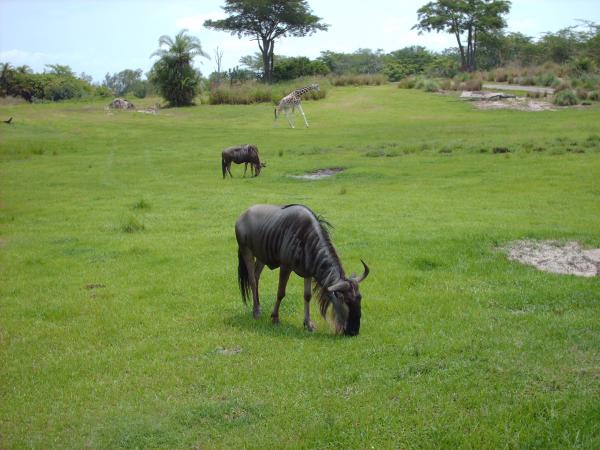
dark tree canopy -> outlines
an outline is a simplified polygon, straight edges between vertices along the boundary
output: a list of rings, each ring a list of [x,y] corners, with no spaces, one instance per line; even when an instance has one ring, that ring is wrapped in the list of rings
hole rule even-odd
[[[503,16],[509,12],[511,4],[509,0],[438,0],[427,3],[418,10],[418,16],[419,22],[413,27],[422,32],[445,32],[453,34],[456,38],[461,57],[463,70],[476,71],[477,63],[477,46],[482,35],[495,32],[506,27],[506,22]],[[466,33],[466,49],[462,39]]]
[[[272,80],[274,64],[274,44],[276,39],[287,36],[300,37],[310,35],[320,30],[327,31],[328,25],[321,23],[321,18],[313,14],[306,0],[226,0],[222,9],[230,16],[221,20],[208,20],[204,22],[204,27],[228,32],[239,37],[247,36],[257,41],[262,56],[264,80],[269,82]]]

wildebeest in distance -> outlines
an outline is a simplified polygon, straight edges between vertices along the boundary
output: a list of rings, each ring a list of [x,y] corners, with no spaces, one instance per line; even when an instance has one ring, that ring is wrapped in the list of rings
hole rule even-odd
[[[284,296],[287,283],[292,271],[304,279],[304,326],[310,331],[314,330],[314,324],[310,321],[311,279],[315,282],[314,291],[318,300],[321,314],[325,317],[328,307],[332,306],[336,332],[352,336],[359,334],[361,314],[361,296],[358,285],[368,276],[369,267],[361,260],[365,271],[359,278],[354,274],[347,278],[327,230],[328,223],[317,216],[306,206],[293,204],[285,206],[265,205],[254,205],[244,212],[237,220],[235,229],[238,246],[238,280],[242,298],[245,304],[251,289],[253,300],[253,314],[256,319],[260,314],[260,305],[258,287],[261,272],[265,265],[271,269],[280,268],[279,283],[276,301],[271,317],[274,323],[279,323],[279,307]]]
[[[232,162],[238,164],[245,163],[244,176],[246,175],[248,164],[250,164],[251,172],[252,176],[258,176],[260,173],[262,168],[267,166],[266,164],[261,162],[259,156],[257,146],[250,144],[230,147],[222,151],[222,168],[223,178],[225,178],[228,172],[231,178],[232,177],[231,170],[230,170]]]

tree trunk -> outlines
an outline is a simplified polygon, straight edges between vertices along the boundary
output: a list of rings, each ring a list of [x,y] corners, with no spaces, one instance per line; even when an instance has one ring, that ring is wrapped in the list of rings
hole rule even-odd
[[[467,70],[470,72],[474,71],[473,70],[473,29],[471,23],[468,28],[467,41]]]
[[[466,60],[464,48],[460,39],[460,33],[456,32],[455,34],[457,41],[461,57],[461,69],[462,71],[466,70],[467,66],[467,62]]]
[[[262,55],[263,65],[263,79],[268,83],[272,83],[273,67],[274,41],[275,40],[264,37],[262,39],[262,46],[259,40],[259,47]]]

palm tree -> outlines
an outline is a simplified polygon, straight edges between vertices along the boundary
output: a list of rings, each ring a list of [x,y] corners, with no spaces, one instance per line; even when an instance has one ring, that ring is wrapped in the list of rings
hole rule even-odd
[[[209,55],[203,51],[200,41],[197,37],[187,35],[188,30],[182,29],[173,40],[170,36],[164,35],[159,38],[159,49],[152,53],[150,57],[158,56],[159,60],[153,66],[150,77],[152,82],[156,84],[163,97],[173,106],[180,106],[192,104],[193,99],[197,93],[199,84],[199,75],[192,66],[194,57],[199,56],[210,59]]]
[[[11,64],[7,62],[8,63],[0,63],[0,95],[4,96],[8,94],[8,90],[10,82],[13,76],[14,69]]]

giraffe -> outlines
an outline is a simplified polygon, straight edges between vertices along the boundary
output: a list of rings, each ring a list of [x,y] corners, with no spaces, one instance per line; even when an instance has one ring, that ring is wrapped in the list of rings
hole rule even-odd
[[[312,84],[293,91],[282,99],[274,111],[276,121],[283,110],[291,128],[295,128],[288,114],[291,109],[293,114],[295,108],[298,108],[304,120],[306,128],[309,127],[307,120],[301,105],[301,96],[307,92],[314,90],[319,91],[319,84]]]

